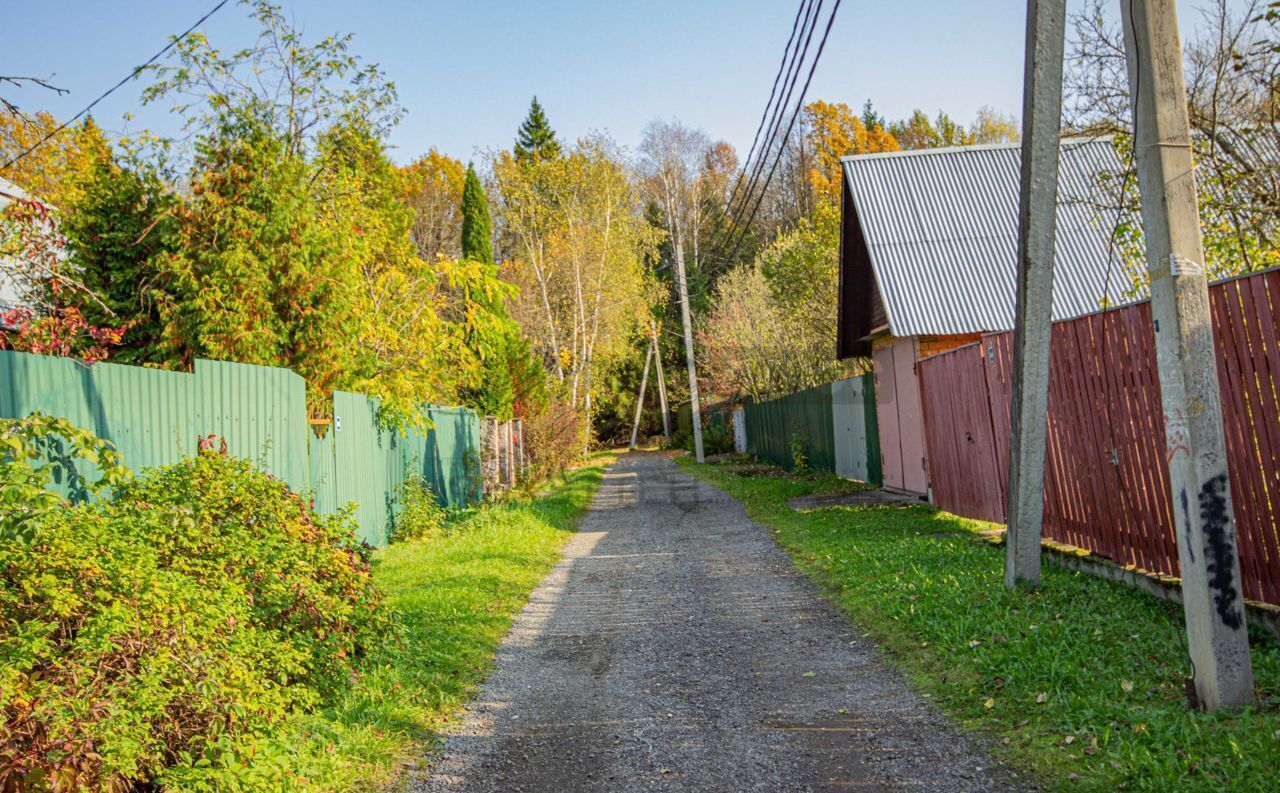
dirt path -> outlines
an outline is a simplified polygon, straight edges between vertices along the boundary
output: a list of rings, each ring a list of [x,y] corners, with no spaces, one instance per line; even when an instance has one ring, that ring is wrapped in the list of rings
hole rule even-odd
[[[671,461],[656,455],[623,456],[610,473],[562,562],[542,583],[499,651],[496,669],[417,791],[726,791],[895,790],[979,791],[1009,789],[1011,779],[917,696],[793,569],[765,529],[747,518],[737,500],[680,472]]]

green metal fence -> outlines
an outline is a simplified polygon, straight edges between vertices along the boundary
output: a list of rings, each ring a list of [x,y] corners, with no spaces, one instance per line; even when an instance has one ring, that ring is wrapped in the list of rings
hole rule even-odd
[[[874,381],[871,374],[808,389],[765,402],[744,404],[744,413],[748,451],[760,459],[790,469],[794,468],[796,449],[804,454],[809,468],[880,484],[881,476],[878,434],[875,416]]]
[[[400,432],[380,425],[377,401],[359,394],[334,393],[334,422],[322,438],[308,430],[304,381],[288,369],[199,360],[191,374],[104,363],[88,366],[71,359],[0,351],[0,418],[20,418],[37,411],[65,418],[114,443],[132,469],[171,464],[196,453],[199,439],[213,434],[226,441],[228,454],[252,460],[299,492],[310,492],[317,510],[328,513],[354,501],[362,538],[375,545],[385,544],[388,522],[395,513],[400,484],[413,472],[428,480],[444,505],[461,506],[478,500],[479,419],[472,410],[430,406],[426,412],[433,424],[430,430]]]
[[[768,461],[790,470],[794,467],[793,440],[803,452],[811,469],[835,472],[835,458],[831,392],[830,385],[823,385],[761,403],[747,403],[744,407],[747,435],[748,450],[759,459]]]

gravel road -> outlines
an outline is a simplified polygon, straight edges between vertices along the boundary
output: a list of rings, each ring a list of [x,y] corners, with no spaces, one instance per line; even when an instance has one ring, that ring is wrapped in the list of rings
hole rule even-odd
[[[628,454],[614,465],[559,566],[541,583],[500,648],[494,672],[413,790],[431,793],[450,791],[700,791],[1007,790],[1019,785],[925,701],[911,693],[878,653],[799,576],[765,529],[747,518],[739,501],[682,473],[670,460],[654,454]]]

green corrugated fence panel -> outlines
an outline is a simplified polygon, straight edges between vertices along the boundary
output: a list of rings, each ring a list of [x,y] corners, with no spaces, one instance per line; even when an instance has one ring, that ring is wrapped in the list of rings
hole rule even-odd
[[[794,463],[792,439],[796,438],[802,446],[811,469],[835,472],[835,462],[832,409],[830,385],[825,385],[802,391],[762,403],[747,403],[744,407],[747,426],[748,450],[760,459],[766,460],[790,470]]]
[[[362,539],[373,545],[385,545],[387,521],[390,515],[389,503],[394,497],[390,487],[388,457],[388,449],[396,433],[382,431],[379,424],[377,401],[360,394],[336,391],[333,395],[334,416],[331,431],[334,435],[336,468],[335,499],[339,506],[354,502]]]
[[[434,427],[430,430],[428,447],[431,451],[430,460],[424,460],[424,467],[429,466],[429,480],[443,503],[453,506],[465,506],[478,501],[481,495],[480,487],[478,450],[480,446],[480,424],[478,415],[470,409],[432,406],[429,412]]]
[[[863,383],[863,390],[868,462],[868,482],[877,486],[883,486],[883,475],[876,406],[875,383],[874,373],[867,373],[861,376]]]
[[[199,439],[212,434],[226,441],[229,454],[249,459],[299,492],[310,491],[316,510],[329,514],[354,501],[362,538],[374,545],[385,545],[388,520],[396,510],[399,487],[416,463],[445,505],[462,506],[480,500],[473,469],[479,444],[479,419],[472,410],[430,406],[428,412],[436,426],[431,430],[399,432],[379,426],[377,401],[356,393],[334,393],[335,422],[322,439],[309,432],[304,381],[288,369],[198,360],[193,374],[103,363],[91,366],[69,359],[0,350],[0,418],[20,418],[37,411],[67,419],[114,443],[132,469],[172,464],[197,453]],[[56,484],[69,496],[65,482]]]
[[[261,468],[274,474],[299,493],[308,489],[309,481],[305,383],[301,377],[287,369],[217,361],[196,360],[195,377],[200,408],[200,435],[218,435],[227,441],[228,454],[254,461]]]
[[[323,436],[317,436],[313,433],[309,434],[309,485],[313,507],[316,511],[326,514],[334,514],[342,504],[337,499],[336,481],[337,477],[335,439],[335,432],[330,424]]]
[[[20,418],[36,412],[62,417],[112,442],[131,468],[170,464],[196,452],[200,421],[199,399],[195,396],[195,377],[190,374],[107,364],[88,366],[74,360],[0,350],[0,418]],[[69,496],[65,482],[57,482],[59,491]]]

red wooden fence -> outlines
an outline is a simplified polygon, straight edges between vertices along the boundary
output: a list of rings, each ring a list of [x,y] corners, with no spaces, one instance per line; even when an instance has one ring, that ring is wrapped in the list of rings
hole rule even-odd
[[[1052,338],[1045,490],[1045,536],[1086,549],[1124,564],[1167,575],[1179,574],[1166,457],[1165,419],[1161,406],[1149,304],[1145,302],[1054,324]],[[1280,345],[1280,271],[1268,271],[1216,284],[1210,289],[1230,475],[1246,597],[1280,605]],[[1010,415],[1011,332],[985,335],[981,342],[922,361],[919,366],[931,484],[936,505],[952,513],[1001,523],[1005,522]]]

